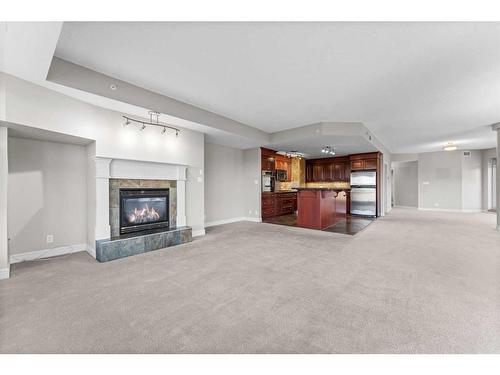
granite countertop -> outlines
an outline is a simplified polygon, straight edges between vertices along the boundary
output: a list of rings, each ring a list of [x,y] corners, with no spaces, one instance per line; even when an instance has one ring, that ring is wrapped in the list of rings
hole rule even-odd
[[[295,193],[298,191],[294,189],[292,190],[278,190],[271,192],[262,192],[262,194],[273,194],[290,193]]]
[[[342,188],[324,187],[300,187],[296,189],[299,190],[303,190],[322,191],[348,191],[350,190],[350,186],[349,188]]]

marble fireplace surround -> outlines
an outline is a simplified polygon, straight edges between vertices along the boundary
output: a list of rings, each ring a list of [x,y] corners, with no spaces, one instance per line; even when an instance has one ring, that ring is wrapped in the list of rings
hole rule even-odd
[[[121,187],[170,187],[170,222],[177,227],[186,227],[186,174],[187,166],[163,163],[146,162],[130,160],[95,157],[95,230],[94,237],[95,241],[108,240],[119,234],[119,223],[115,225],[115,220],[118,216],[113,209],[114,191]],[[94,246],[90,255],[96,257]]]

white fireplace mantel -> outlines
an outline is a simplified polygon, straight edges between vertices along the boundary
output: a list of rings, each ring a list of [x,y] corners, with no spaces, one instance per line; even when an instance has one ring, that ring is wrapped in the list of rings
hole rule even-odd
[[[178,227],[186,225],[186,166],[172,164],[147,162],[130,160],[93,157],[95,174],[95,227],[94,236],[89,253],[95,257],[95,241],[110,238],[109,207],[109,179],[113,178],[122,179],[143,179],[166,180],[175,180],[177,183],[177,210],[176,221]]]

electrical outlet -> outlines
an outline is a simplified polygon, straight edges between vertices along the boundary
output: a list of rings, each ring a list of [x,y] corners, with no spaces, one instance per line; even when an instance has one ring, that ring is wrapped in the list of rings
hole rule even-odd
[[[49,243],[53,243],[54,241],[54,236],[52,235],[47,235],[46,238],[46,242]]]

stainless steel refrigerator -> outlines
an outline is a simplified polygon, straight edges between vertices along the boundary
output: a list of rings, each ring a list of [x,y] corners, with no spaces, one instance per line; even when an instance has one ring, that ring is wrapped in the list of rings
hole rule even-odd
[[[376,192],[377,184],[376,171],[351,171],[350,182],[351,189],[350,198],[351,202],[350,209],[351,215],[368,216],[375,217],[377,212],[376,207],[377,202],[376,199]]]

